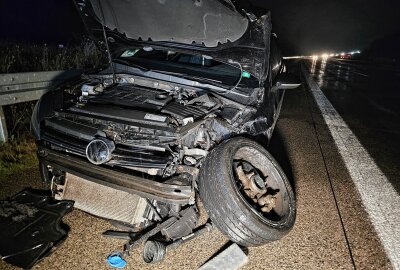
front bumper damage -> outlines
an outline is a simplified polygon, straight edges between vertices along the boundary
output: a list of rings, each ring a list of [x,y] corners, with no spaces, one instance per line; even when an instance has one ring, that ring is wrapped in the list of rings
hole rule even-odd
[[[152,179],[145,178],[146,174],[142,174],[142,177],[137,175],[129,174],[121,172],[101,166],[94,165],[81,158],[62,153],[42,147],[39,147],[38,154],[40,161],[47,166],[50,166],[64,172],[66,172],[96,183],[120,190],[146,198],[155,200],[167,203],[183,205],[194,203],[195,194],[193,185],[181,185],[165,183],[162,183]]]

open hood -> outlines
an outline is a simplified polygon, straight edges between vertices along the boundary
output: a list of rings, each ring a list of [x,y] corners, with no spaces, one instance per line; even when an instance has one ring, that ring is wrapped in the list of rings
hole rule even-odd
[[[237,11],[239,7],[228,0],[97,0],[75,0],[76,5],[87,28],[92,37],[98,41],[100,47],[105,48],[102,27],[104,25],[111,53],[113,57],[119,56],[126,48],[137,48],[148,46],[158,49],[166,49],[184,53],[206,55],[216,60],[228,63],[240,63],[243,69],[260,79],[265,79],[269,53],[269,42],[271,26],[269,14],[258,17],[247,14],[245,10]]]

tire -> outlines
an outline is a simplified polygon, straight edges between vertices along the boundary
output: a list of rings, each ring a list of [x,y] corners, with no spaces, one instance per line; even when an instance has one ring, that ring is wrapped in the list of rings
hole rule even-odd
[[[259,246],[279,239],[286,235],[294,225],[296,214],[295,197],[289,181],[283,171],[273,157],[269,154],[267,150],[257,143],[251,140],[241,137],[237,137],[227,141],[215,148],[207,157],[200,171],[199,180],[199,189],[200,197],[209,216],[213,224],[225,234],[233,241],[243,246]],[[238,186],[238,181],[234,171],[234,159],[239,159],[250,163],[266,177],[268,185],[271,183],[274,188],[279,187],[276,207],[270,213],[265,213],[257,209],[257,205],[252,205]]]

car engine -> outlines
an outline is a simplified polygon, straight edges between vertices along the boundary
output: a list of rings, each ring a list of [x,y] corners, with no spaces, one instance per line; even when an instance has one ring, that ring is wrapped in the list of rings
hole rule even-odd
[[[176,164],[182,164],[197,167],[210,149],[218,142],[229,137],[233,130],[231,125],[215,116],[223,115],[231,124],[240,113],[240,107],[226,106],[216,97],[207,93],[192,91],[176,87],[170,92],[123,83],[106,87],[99,81],[92,81],[81,86],[81,95],[77,97],[77,103],[62,110],[55,112],[54,116],[45,119],[44,126],[44,140],[50,143],[51,148],[81,156],[87,156],[90,162],[97,165],[102,164],[115,167],[120,167],[166,178],[176,173]],[[91,152],[91,148],[86,145],[95,138],[99,138],[98,144],[110,144],[113,151],[107,156],[101,156],[100,152]]]
[[[127,76],[119,76],[118,83],[113,83],[109,76],[90,78],[76,87],[64,90],[63,106],[44,119],[41,130],[43,147],[73,156],[84,158],[85,162],[142,177],[156,182],[191,186],[194,192],[199,168],[210,150],[220,142],[241,131],[240,122],[245,114],[247,107],[234,101],[229,100],[217,94],[193,87],[186,87]],[[81,203],[76,203],[88,212],[111,219],[119,219],[113,215],[105,214],[107,205],[94,209],[85,208],[83,200],[89,196],[80,194]],[[143,224],[143,219],[154,219],[154,214],[145,207],[140,209],[142,215],[138,219],[123,218],[124,222]],[[59,199],[71,199],[78,200],[77,196],[67,195],[65,181],[56,185]],[[162,203],[153,200],[149,203],[160,212],[165,212],[160,209]],[[183,203],[168,206],[179,210]],[[76,176],[68,174],[75,178],[71,183],[76,181]],[[133,200],[139,200],[142,198],[137,196]],[[189,204],[195,203],[193,198]],[[133,211],[120,211],[128,213]],[[84,185],[82,181],[79,186]]]

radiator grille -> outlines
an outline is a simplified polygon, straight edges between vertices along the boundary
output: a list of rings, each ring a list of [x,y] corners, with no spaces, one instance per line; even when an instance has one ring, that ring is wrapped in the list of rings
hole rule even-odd
[[[108,219],[120,221],[129,224],[139,224],[146,221],[148,218],[152,218],[151,210],[145,199],[133,194],[132,194],[109,187],[92,182],[66,172],[65,185],[58,185],[56,190],[62,190],[56,195],[56,199],[61,200],[71,200],[75,201],[74,207],[89,213],[93,215]]]

